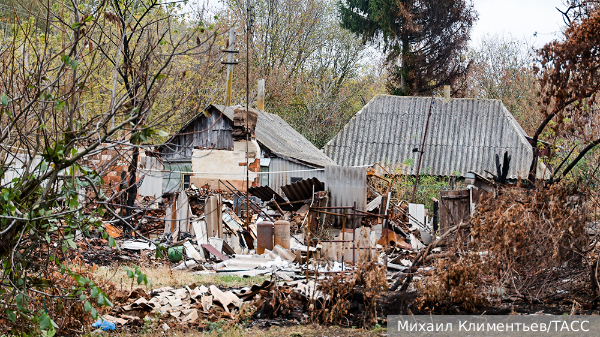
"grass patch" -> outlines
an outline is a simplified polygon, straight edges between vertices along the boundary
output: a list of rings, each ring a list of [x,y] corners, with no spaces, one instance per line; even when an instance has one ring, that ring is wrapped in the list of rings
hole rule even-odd
[[[221,287],[244,287],[262,283],[267,277],[262,276],[248,277],[243,277],[228,275],[194,275],[188,271],[177,271],[171,270],[169,266],[165,265],[155,267],[139,266],[140,271],[145,274],[151,283],[147,288],[158,288],[167,286],[176,287],[181,287],[195,283],[198,285],[202,284],[207,285],[215,285]],[[93,273],[101,279],[111,281],[117,285],[117,289],[130,290],[140,287],[135,280],[128,278],[125,269],[125,265],[116,265],[108,267],[101,266]],[[127,267],[133,268],[133,265]]]

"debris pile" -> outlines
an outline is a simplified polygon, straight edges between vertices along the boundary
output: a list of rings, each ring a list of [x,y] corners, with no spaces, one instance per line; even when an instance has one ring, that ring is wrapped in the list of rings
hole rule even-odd
[[[282,196],[267,186],[252,186],[249,197],[225,181],[220,181],[225,190],[212,190],[207,186],[198,188],[192,184],[182,192],[164,195],[160,207],[145,214],[163,215],[160,235],[156,235],[157,224],[143,216],[129,235],[115,223],[106,222],[104,228],[118,243],[120,248],[106,248],[104,239],[84,239],[87,250],[80,254],[86,263],[103,264],[144,261],[157,264],[170,262],[174,271],[207,275],[231,275],[241,277],[265,276],[271,280],[245,289],[221,289],[213,285],[191,285],[178,289],[167,287],[153,290],[147,294],[141,291],[130,294],[105,319],[119,327],[139,327],[149,319],[167,330],[179,325],[202,328],[203,322],[224,319],[238,320],[251,311],[254,321],[279,320],[328,324],[351,324],[368,327],[379,323],[387,301],[399,296],[418,293],[412,312],[429,312],[461,303],[461,310],[468,312],[509,299],[539,299],[530,295],[536,284],[535,275],[524,266],[512,278],[514,284],[506,285],[494,271],[515,263],[512,244],[528,250],[553,241],[551,250],[522,251],[543,261],[542,252],[550,257],[566,253],[570,258],[563,261],[590,269],[573,251],[565,248],[583,233],[584,215],[578,225],[569,227],[572,232],[549,227],[545,237],[533,229],[524,236],[541,239],[521,243],[517,238],[524,229],[493,211],[499,202],[490,197],[500,193],[495,183],[479,176],[471,179],[468,190],[441,191],[439,201],[435,198],[433,213],[423,205],[395,199],[391,192],[396,176],[373,169],[369,174],[366,207],[360,210],[357,206],[331,206],[329,193],[317,178],[307,179],[282,187]],[[532,200],[516,187],[510,187],[500,203],[507,214],[511,209],[524,211]],[[581,281],[577,276],[566,278],[568,268],[562,264],[536,271],[548,277],[547,284],[554,282],[553,276]],[[486,232],[505,241],[500,249],[483,243],[496,242]],[[572,197],[561,201],[571,209],[582,206]],[[396,315],[407,307],[389,305],[387,310]],[[598,232],[595,225],[590,225],[584,231],[594,237]],[[496,257],[484,267],[483,262],[493,250]],[[559,289],[564,295],[574,290],[565,286]],[[513,200],[523,200],[522,206],[513,206]],[[550,215],[532,205],[537,213]],[[488,279],[480,280],[481,273],[488,275]],[[477,205],[478,212],[469,220]],[[554,191],[558,196],[569,193]],[[475,244],[468,238],[478,238]],[[577,218],[569,212],[566,217]],[[447,210],[438,212],[438,206]]]
[[[120,328],[127,328],[127,330],[135,330],[141,328],[147,320],[167,331],[177,325],[200,326],[207,319],[213,321],[224,319],[232,319],[237,320],[236,313],[245,301],[251,301],[257,293],[272,286],[272,282],[266,281],[261,285],[256,285],[250,288],[244,288],[233,291],[229,290],[224,291],[213,285],[208,286],[192,284],[192,285],[177,289],[166,287],[155,289],[148,293],[139,288],[118,299],[122,304],[114,308],[108,315],[104,315],[104,319],[115,324]]]

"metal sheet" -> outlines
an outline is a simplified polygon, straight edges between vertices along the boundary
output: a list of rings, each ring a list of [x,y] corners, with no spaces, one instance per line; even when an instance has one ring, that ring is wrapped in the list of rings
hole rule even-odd
[[[424,204],[417,204],[409,203],[409,224],[412,226],[416,226],[421,227],[426,224],[425,219],[425,208]]]
[[[326,182],[324,169],[323,171],[293,172],[269,174],[268,185],[270,188],[279,194],[283,194],[281,187],[292,183],[292,178],[308,179],[313,177],[318,179],[322,182]],[[281,158],[271,158],[269,167],[269,171],[273,172],[294,171],[314,169],[313,167]],[[261,181],[261,185],[266,185]]]
[[[273,199],[274,194],[275,195],[275,199],[277,203],[283,203],[287,201],[280,195],[274,191],[268,186],[255,186],[257,187],[253,187],[249,188],[249,192],[250,194],[259,198],[264,202],[267,202]]]
[[[313,177],[314,178],[307,179],[292,183],[288,185],[282,186],[282,189],[289,201],[305,200],[311,198],[312,198],[313,192],[324,191],[325,187],[323,183],[318,179]]]
[[[366,168],[359,167],[325,166],[326,187],[329,192],[330,206],[334,207],[347,206],[353,206],[355,201],[358,210],[365,210],[367,202],[367,181]],[[336,223],[339,223],[339,217],[336,217]]]
[[[138,195],[143,196],[148,196],[157,198],[162,196],[163,180],[164,175],[162,171],[164,168],[163,164],[157,158],[151,157],[139,157],[139,175],[140,179],[143,179],[142,183],[138,190]]]
[[[229,259],[229,258],[218,251],[215,247],[210,244],[201,244],[201,246],[205,249],[211,254],[222,261],[230,260]]]

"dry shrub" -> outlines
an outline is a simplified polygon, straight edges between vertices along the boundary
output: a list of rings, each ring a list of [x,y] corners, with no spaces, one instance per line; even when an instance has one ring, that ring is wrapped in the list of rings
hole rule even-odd
[[[257,308],[257,309],[254,315],[258,318],[288,317],[294,310],[299,297],[289,286],[280,287],[273,283],[270,289],[260,290],[261,297],[252,304]]]
[[[377,301],[383,292],[384,293],[388,290],[387,273],[387,267],[371,261],[369,262],[362,262],[358,264],[355,272],[356,284],[357,285],[362,287],[363,295],[363,302],[365,306],[365,310],[362,316],[363,319],[362,326],[372,326],[377,324]]]
[[[378,264],[373,261],[358,263],[356,269],[352,275],[337,274],[320,282],[318,289],[324,294],[324,299],[315,299],[310,301],[309,306],[310,317],[313,322],[323,324],[331,324],[350,325],[349,317],[353,316],[353,325],[369,327],[377,324],[377,301],[383,293],[387,291],[388,287],[386,276],[386,267]]]
[[[35,287],[23,290],[27,298],[23,302],[23,308],[37,314],[44,312],[55,320],[58,327],[56,331],[58,335],[83,334],[93,321],[92,316],[84,308],[84,302],[80,300],[79,296],[71,297],[64,296],[65,290],[82,287],[73,276],[68,273],[62,273],[59,267],[50,263],[46,268],[41,270],[37,279],[39,283]],[[115,284],[107,282],[94,275],[97,265],[85,265],[77,258],[65,264],[77,275],[88,278],[102,289],[111,300],[115,292]],[[10,331],[23,333],[27,332],[37,334],[36,328],[37,324],[32,324],[29,318],[22,314],[17,313],[15,322],[10,321],[6,316],[0,316],[0,331],[6,333]],[[107,310],[93,303],[100,313]],[[83,292],[89,296],[89,288]]]
[[[482,277],[497,289],[512,289],[518,295],[538,297],[550,294],[556,294],[556,290],[543,281],[551,279],[564,270],[581,267],[581,259],[586,244],[585,227],[587,220],[587,213],[584,206],[587,198],[587,191],[579,191],[573,187],[558,184],[548,187],[529,191],[518,189],[507,189],[500,191],[497,199],[488,199],[470,221],[473,240],[472,251],[485,253],[480,256],[483,262]]]
[[[583,204],[587,194],[565,186],[554,185],[547,188],[529,191],[518,189],[509,189],[503,190],[497,199],[490,198],[478,208],[478,212],[471,220],[471,234],[474,239],[473,249],[486,250],[493,254],[496,259],[508,265],[523,263],[529,266],[528,262],[535,261],[537,266],[545,268],[560,265],[576,257],[585,243],[584,236],[584,229],[587,217]]]
[[[312,299],[309,302],[310,319],[315,323],[328,324],[343,324],[348,325],[346,320],[353,301],[356,281],[347,275],[343,274],[337,274],[330,278],[321,281],[318,288],[323,294],[324,298]]]
[[[420,288],[423,292],[419,300],[420,305],[431,309],[449,304],[459,304],[465,309],[472,309],[477,305],[498,296],[508,295],[513,293],[520,297],[542,298],[557,293],[557,288],[553,287],[551,281],[582,267],[581,258],[584,254],[584,248],[587,242],[584,232],[587,215],[584,205],[587,198],[587,191],[559,184],[541,188],[528,191],[520,188],[505,188],[497,191],[497,197],[490,197],[478,206],[475,214],[457,235],[450,248],[455,255],[452,259],[436,262],[436,272],[422,283]]]
[[[434,311],[439,307],[442,311],[446,308],[457,305],[466,310],[472,311],[479,305],[486,303],[485,299],[480,296],[478,292],[477,286],[479,282],[479,273],[481,264],[477,256],[464,257],[436,261],[435,266],[436,271],[432,277],[427,278],[422,282],[417,283],[417,288],[422,295],[418,298],[417,306],[419,310],[429,310]]]

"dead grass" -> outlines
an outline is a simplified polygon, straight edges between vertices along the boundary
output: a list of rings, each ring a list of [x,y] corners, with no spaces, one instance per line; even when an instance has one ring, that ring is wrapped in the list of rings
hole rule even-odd
[[[261,283],[267,278],[262,276],[242,278],[242,277],[227,275],[223,276],[215,275],[194,275],[188,271],[173,271],[165,265],[151,267],[147,266],[139,266],[139,269],[147,276],[148,280],[152,282],[152,285],[147,286],[147,289],[164,287],[165,286],[180,287],[193,284],[213,284],[222,287],[243,287]],[[129,267],[131,270],[134,266],[115,265],[110,267],[98,267],[94,274],[101,279],[113,282],[118,290],[131,290],[140,287],[134,280],[127,277],[127,273],[124,267]]]

